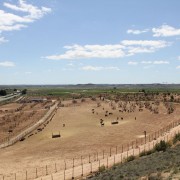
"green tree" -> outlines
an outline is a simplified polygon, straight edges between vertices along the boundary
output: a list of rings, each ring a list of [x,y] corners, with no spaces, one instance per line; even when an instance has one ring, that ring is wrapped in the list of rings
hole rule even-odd
[[[27,89],[23,89],[22,92],[22,94],[27,94]]]
[[[8,94],[7,93],[6,90],[0,90],[0,96],[4,96]]]

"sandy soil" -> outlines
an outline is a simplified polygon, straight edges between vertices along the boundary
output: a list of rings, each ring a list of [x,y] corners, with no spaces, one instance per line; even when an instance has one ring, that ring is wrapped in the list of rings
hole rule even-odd
[[[0,174],[7,174],[24,171],[28,169],[33,169],[54,163],[55,162],[59,163],[58,168],[64,168],[64,159],[68,160],[72,162],[72,158],[80,158],[82,155],[87,156],[96,152],[101,152],[104,150],[109,153],[109,147],[121,147],[122,144],[126,144],[137,138],[142,137],[145,130],[147,135],[160,129],[175,120],[178,120],[180,112],[180,105],[177,104],[175,111],[171,114],[167,114],[166,109],[162,103],[160,103],[159,110],[159,114],[155,114],[144,108],[142,112],[139,112],[139,108],[136,108],[135,111],[130,113],[126,112],[119,112],[120,108],[112,109],[108,102],[101,102],[101,106],[97,108],[97,102],[88,99],[84,102],[77,101],[79,102],[73,105],[71,101],[63,102],[66,107],[60,107],[51,122],[47,124],[44,130],[40,132],[34,131],[32,136],[28,138],[23,142],[19,142],[12,146],[4,149],[0,149]],[[61,136],[60,138],[52,139],[52,133],[57,135],[60,131]],[[119,124],[113,125],[110,123],[117,119],[119,116]],[[104,119],[105,126],[101,128],[100,119]],[[104,116],[106,111],[113,113],[112,115]],[[92,113],[92,109],[94,109],[95,113]],[[122,116],[124,120],[120,120]],[[62,127],[64,123],[66,127]]]

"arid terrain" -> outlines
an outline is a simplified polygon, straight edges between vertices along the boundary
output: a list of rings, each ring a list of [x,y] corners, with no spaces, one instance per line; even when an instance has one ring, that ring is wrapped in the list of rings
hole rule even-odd
[[[25,172],[27,169],[30,172],[37,168],[43,167],[47,165],[53,165],[56,161],[58,169],[64,169],[64,159],[67,163],[67,167],[72,165],[72,159],[75,158],[75,164],[82,155],[87,161],[89,153],[93,159],[93,154],[97,152],[102,153],[102,151],[109,153],[110,146],[115,148],[111,150],[114,152],[117,145],[119,152],[121,146],[131,142],[139,138],[144,137],[144,131],[146,131],[147,136],[152,133],[161,129],[173,121],[179,120],[180,108],[180,104],[175,104],[159,102],[151,101],[117,101],[99,98],[93,99],[88,98],[84,99],[68,100],[61,101],[57,100],[59,103],[58,109],[52,120],[38,128],[41,129],[33,131],[30,136],[25,137],[25,140],[17,143],[12,146],[2,149],[0,149],[0,158],[2,163],[0,165],[0,174],[6,175],[16,173]],[[24,107],[24,113],[27,113],[35,108],[37,112],[42,110],[46,103],[37,103],[35,106],[32,102]],[[9,105],[0,106],[2,110],[10,109],[11,110],[23,106],[20,104],[9,104]],[[52,138],[52,135],[57,135],[60,134],[61,138]],[[169,106],[174,110],[170,112]],[[1,133],[3,129],[1,125]],[[30,106],[34,106],[31,109]],[[27,121],[29,119],[27,115]],[[40,117],[40,115],[35,117]]]

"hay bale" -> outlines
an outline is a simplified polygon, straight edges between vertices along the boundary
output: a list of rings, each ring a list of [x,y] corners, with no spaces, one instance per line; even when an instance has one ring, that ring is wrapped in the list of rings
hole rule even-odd
[[[53,134],[52,132],[52,138],[60,138],[61,137],[60,132],[57,134]]]

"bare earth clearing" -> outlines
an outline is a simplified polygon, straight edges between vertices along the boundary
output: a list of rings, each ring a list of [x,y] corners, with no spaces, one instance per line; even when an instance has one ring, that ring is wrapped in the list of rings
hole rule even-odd
[[[175,111],[168,115],[167,110],[163,103],[158,104],[158,114],[152,112],[143,106],[137,105],[133,110],[129,107],[136,102],[127,103],[126,108],[133,111],[121,112],[123,108],[118,106],[118,102],[111,105],[109,101],[99,101],[93,101],[87,98],[84,103],[79,100],[75,103],[68,101],[61,102],[66,106],[58,108],[57,112],[53,118],[46,126],[43,130],[37,133],[37,130],[33,132],[34,135],[28,138],[26,137],[25,141],[19,142],[14,145],[4,149],[0,149],[0,174],[8,174],[20,172],[29,169],[54,164],[55,162],[59,163],[57,169],[64,168],[64,159],[67,159],[67,165],[68,167],[68,162],[72,164],[72,158],[80,159],[81,156],[87,156],[96,152],[101,152],[105,149],[105,153],[109,153],[109,148],[119,146],[126,144],[140,137],[144,136],[143,132],[146,131],[147,135],[156,131],[157,131],[171,122],[179,120],[180,108],[180,104],[175,104]],[[61,137],[59,138],[52,139],[52,133],[57,135],[60,131]],[[104,126],[101,128],[100,119],[104,120]],[[111,125],[111,122],[118,120],[118,124]],[[140,111],[139,109],[144,109]]]

